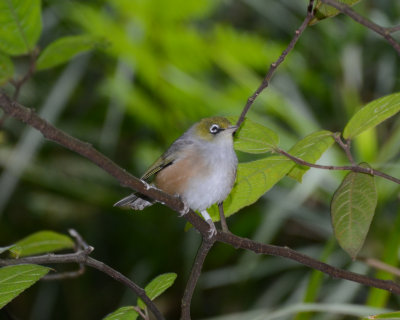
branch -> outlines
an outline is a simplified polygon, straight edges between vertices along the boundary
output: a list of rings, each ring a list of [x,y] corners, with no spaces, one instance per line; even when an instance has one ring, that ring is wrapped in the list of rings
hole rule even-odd
[[[270,255],[282,257],[298,262],[301,264],[320,271],[335,278],[344,279],[355,282],[372,287],[383,289],[396,294],[400,295],[400,286],[392,281],[382,280],[362,275],[341,269],[335,267],[310,257],[286,247],[282,247],[260,243],[246,238],[244,238],[228,233],[219,232],[217,235],[217,241],[223,242],[231,245],[234,247],[252,251],[258,254]]]
[[[93,247],[88,246],[86,249],[67,254],[47,254],[38,256],[34,256],[17,259],[0,259],[0,266],[6,266],[24,264],[57,264],[76,263],[97,269],[131,289],[136,295],[140,297],[147,306],[153,313],[157,320],[166,320],[150,298],[146,294],[144,290],[122,274],[104,263],[89,256],[89,254],[93,251]]]
[[[400,45],[390,34],[400,30],[400,26],[396,26],[392,28],[386,28],[376,24],[362,16],[356,12],[346,4],[340,3],[335,0],[321,0],[322,2],[335,8],[344,14],[348,16],[358,23],[361,24],[385,38],[397,52],[400,56]]]
[[[39,48],[35,48],[30,54],[30,63],[27,73],[18,80],[11,80],[10,82],[13,86],[14,84],[15,89],[13,97],[13,100],[18,100],[19,95],[21,87],[29,80],[35,71],[36,67],[36,60],[38,56],[39,52]]]
[[[185,217],[203,236],[208,237],[209,225],[190,209],[186,214],[187,208],[181,200],[149,185],[146,182],[135,177],[130,174],[104,155],[98,151],[90,144],[77,139],[73,137],[61,130],[55,127],[40,117],[31,109],[27,108],[12,100],[5,93],[0,93],[0,107],[6,114],[19,120],[33,127],[42,133],[44,137],[59,144],[64,147],[81,155],[88,159],[104,170],[119,181],[122,186],[130,188],[159,202],[163,203],[168,207],[177,212],[184,215]]]
[[[190,276],[185,289],[183,299],[182,297],[181,310],[182,308],[181,320],[191,320],[190,313],[190,306],[195,287],[200,276],[203,265],[206,257],[208,253],[216,241],[212,239],[203,238],[203,241],[200,247],[198,252],[193,266],[191,272]]]
[[[28,124],[37,129],[47,138],[58,143],[67,148],[84,156],[117,179],[122,185],[127,186],[151,198],[164,204],[180,214],[185,212],[185,206],[180,200],[148,185],[147,183],[132,176],[90,145],[75,138],[56,128],[38,116],[31,110],[11,100],[7,95],[0,93],[0,106],[7,114]],[[298,262],[304,265],[321,271],[336,278],[341,278],[360,283],[365,285],[383,289],[400,295],[400,286],[390,281],[386,281],[368,277],[333,267],[329,265],[285,247],[281,247],[263,244],[227,233],[218,231],[216,236],[210,241],[218,241],[226,243],[236,248],[240,248],[267,255],[281,256]],[[108,274],[114,270],[94,259],[85,255],[76,257],[77,253],[64,255],[49,255],[13,260],[0,260],[0,265],[24,263],[66,263],[73,262],[96,268]],[[371,169],[349,166],[344,167],[324,166],[308,163],[289,154],[282,150],[275,150],[287,156],[298,164],[325,169],[349,170],[382,176],[399,184],[400,180]],[[207,240],[209,227],[207,223],[190,210],[183,217],[195,227],[202,235]],[[132,285],[131,281],[119,273],[114,278],[134,289],[136,285]]]
[[[351,140],[347,140],[346,142],[343,142],[341,138],[340,133],[334,133],[333,136],[334,139],[339,146],[345,151],[346,155],[350,162],[353,166],[356,166],[356,162],[355,162],[353,157],[351,153]]]
[[[281,149],[275,149],[274,151],[285,156],[297,164],[313,168],[329,170],[334,170],[351,171],[360,173],[364,173],[376,176],[379,176],[390,181],[400,184],[400,179],[394,177],[377,170],[370,168],[365,168],[357,165],[349,166],[340,166],[324,165],[314,164],[301,159],[296,157]]]
[[[253,94],[249,97],[245,106],[236,124],[239,127],[244,120],[247,113],[253,104],[256,99],[263,90],[268,87],[270,81],[274,73],[279,66],[284,60],[289,53],[293,48],[313,17],[314,16],[314,12],[313,8],[314,4],[314,0],[310,0],[307,10],[307,15],[300,27],[296,30],[294,36],[287,47],[275,62],[271,64],[269,69],[261,84],[260,85]]]

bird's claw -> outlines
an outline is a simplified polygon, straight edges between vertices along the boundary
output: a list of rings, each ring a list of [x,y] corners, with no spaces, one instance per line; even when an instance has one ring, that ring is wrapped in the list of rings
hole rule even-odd
[[[209,233],[208,238],[209,239],[213,238],[217,233],[217,229],[216,229],[215,225],[211,219],[205,221],[209,224],[210,228],[208,232]]]

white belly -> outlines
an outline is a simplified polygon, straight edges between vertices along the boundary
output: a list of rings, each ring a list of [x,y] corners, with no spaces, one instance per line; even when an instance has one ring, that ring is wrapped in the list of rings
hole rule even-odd
[[[223,148],[217,153],[210,154],[207,162],[208,172],[202,176],[198,176],[190,181],[185,191],[181,196],[183,199],[191,209],[200,211],[205,210],[214,204],[222,202],[229,194],[233,186],[236,177],[237,157],[231,145],[230,148]]]

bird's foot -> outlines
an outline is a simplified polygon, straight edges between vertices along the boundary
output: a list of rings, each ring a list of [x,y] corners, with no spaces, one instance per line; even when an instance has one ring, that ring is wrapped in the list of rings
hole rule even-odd
[[[184,205],[183,210],[182,208],[179,212],[179,217],[181,217],[188,213],[190,209],[186,202],[180,197],[178,197],[182,202]]]
[[[210,228],[208,232],[209,233],[208,238],[209,239],[213,238],[217,233],[217,229],[216,229],[215,225],[211,219],[207,219],[206,222],[209,224]]]

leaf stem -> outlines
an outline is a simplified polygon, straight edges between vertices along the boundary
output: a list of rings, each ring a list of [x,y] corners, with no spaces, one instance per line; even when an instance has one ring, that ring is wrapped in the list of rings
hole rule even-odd
[[[357,165],[347,166],[340,166],[324,165],[314,164],[301,159],[296,157],[281,149],[277,148],[274,151],[285,156],[290,159],[296,163],[300,165],[305,166],[312,168],[322,169],[327,170],[335,170],[350,171],[369,174],[371,175],[378,176],[396,183],[400,185],[400,179],[394,177],[377,170],[370,168],[365,168],[361,166]]]

